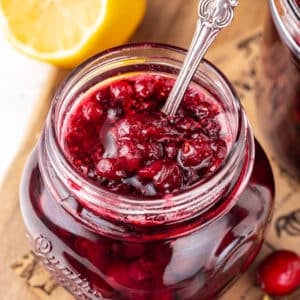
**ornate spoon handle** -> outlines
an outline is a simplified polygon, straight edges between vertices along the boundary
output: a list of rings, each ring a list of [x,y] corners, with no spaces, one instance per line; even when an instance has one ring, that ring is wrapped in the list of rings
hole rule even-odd
[[[194,35],[188,52],[182,67],[171,92],[162,110],[166,115],[175,115],[186,90],[204,55],[209,47],[215,39],[220,30],[228,25],[232,20],[234,15],[233,10],[238,4],[238,0],[202,0],[199,4],[199,18],[197,22],[196,30]]]

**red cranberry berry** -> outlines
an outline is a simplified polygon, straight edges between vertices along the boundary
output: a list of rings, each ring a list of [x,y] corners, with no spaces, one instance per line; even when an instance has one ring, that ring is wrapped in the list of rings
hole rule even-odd
[[[221,129],[220,124],[215,120],[210,118],[206,118],[202,120],[201,119],[200,125],[201,123],[201,129],[204,134],[209,137],[218,137]]]
[[[97,102],[87,101],[87,102],[83,104],[82,109],[83,114],[86,119],[86,120],[95,122],[101,119],[102,115],[103,115],[103,111],[101,107]]]
[[[148,77],[143,78],[143,77],[140,79],[135,81],[134,86],[136,93],[137,97],[146,98],[150,97],[153,93],[155,85],[155,81],[151,78],[146,78]]]
[[[171,143],[166,144],[164,148],[165,152],[165,154],[169,159],[173,159],[177,156],[178,152],[178,146],[174,143],[171,142]]]
[[[195,132],[199,132],[201,129],[201,124],[192,118],[191,117],[183,116],[182,117],[176,118],[175,122],[174,126],[175,125],[177,129],[183,132],[193,133]]]
[[[171,79],[164,78],[160,77],[158,77],[157,76],[156,81],[157,79],[154,91],[154,94],[157,99],[162,101],[166,100],[170,93],[174,83],[175,82]]]
[[[137,147],[138,145],[132,141],[130,140],[123,140],[118,143],[119,144],[118,151],[118,160],[125,170],[130,172],[138,170],[140,167],[142,156],[141,150]]]
[[[180,151],[180,157],[182,162],[184,166],[197,166],[201,168],[206,167],[210,164],[212,158],[213,152],[210,146],[210,141],[205,136],[201,135],[196,139],[188,139],[184,141]]]
[[[156,161],[150,165],[145,167],[138,172],[138,176],[142,179],[151,179],[155,187],[160,191],[171,191],[175,189],[180,189],[182,181],[182,172],[179,165],[175,161]]]
[[[206,98],[204,94],[194,90],[192,90],[187,92],[183,100],[183,107],[184,109],[192,114],[192,116],[196,117],[199,119],[206,118],[210,117],[211,118],[215,116],[219,113],[220,109],[218,105],[214,105],[214,104],[206,100]]]
[[[115,180],[126,177],[126,174],[119,161],[117,158],[103,158],[97,163],[96,167],[96,171],[99,176],[101,176],[110,180]]]
[[[102,158],[104,153],[104,149],[102,145],[101,144],[97,144],[94,149],[96,149],[91,153],[94,163],[95,163],[99,162]]]
[[[143,119],[140,115],[141,114],[135,114],[127,118],[123,118],[118,121],[115,125],[116,137],[118,139],[125,138],[129,138],[134,139],[143,140],[145,136],[145,134],[142,129],[144,128]]]
[[[105,88],[102,88],[98,90],[97,91],[95,95],[95,97],[96,101],[102,104],[107,104],[110,98],[110,91],[109,89],[104,87]]]
[[[288,294],[300,287],[300,256],[293,252],[288,250],[279,250],[272,253],[263,260],[258,269],[257,274],[258,280],[262,289],[268,294],[275,296],[283,296]]]
[[[134,94],[134,91],[132,85],[127,81],[123,80],[121,81],[113,82],[110,86],[110,91],[113,98],[122,100],[131,98]]]
[[[141,142],[143,143],[138,143],[137,146],[142,151],[144,159],[149,161],[156,160],[163,158],[164,153],[163,151],[163,147],[161,143],[151,142]]]
[[[151,164],[147,166],[146,166],[140,170],[139,169],[138,175],[140,179],[147,179],[151,180],[155,175],[159,173],[162,168],[163,164],[163,161],[156,161]]]
[[[144,100],[137,99],[133,99],[129,98],[125,100],[124,99],[123,105],[124,111],[128,114],[134,114],[138,112],[151,111],[155,111],[158,106],[158,103],[152,99],[142,99]]]

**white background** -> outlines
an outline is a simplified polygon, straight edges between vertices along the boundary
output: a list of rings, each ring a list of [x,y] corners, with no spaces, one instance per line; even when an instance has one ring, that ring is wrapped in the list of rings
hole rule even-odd
[[[31,59],[16,51],[6,40],[2,31],[0,31],[0,57],[1,61],[0,66],[0,185],[7,169],[11,163],[22,142],[29,122],[34,113],[34,109],[47,79],[47,77],[53,67],[49,65],[41,63]]]

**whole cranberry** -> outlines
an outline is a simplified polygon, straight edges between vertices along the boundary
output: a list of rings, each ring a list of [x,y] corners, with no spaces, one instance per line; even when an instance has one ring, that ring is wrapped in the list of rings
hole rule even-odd
[[[87,101],[88,102],[84,103],[82,107],[83,115],[84,116],[86,120],[96,122],[100,120],[103,114],[103,111],[101,107],[97,102]]]
[[[182,162],[184,166],[189,167],[189,166],[208,167],[211,163],[213,156],[213,152],[210,146],[211,141],[203,135],[199,135],[198,139],[187,139],[184,141],[180,150],[180,157]]]
[[[160,100],[164,101],[169,95],[172,88],[174,84],[174,81],[171,79],[158,77],[157,79],[156,77],[156,83],[154,91],[155,97],[159,100]]]
[[[137,144],[130,140],[121,140],[117,142],[118,146],[118,159],[120,163],[125,170],[130,172],[135,171],[139,169],[142,158],[141,150],[137,147]]]
[[[145,77],[144,79],[143,77],[135,81],[134,85],[135,91],[137,96],[142,98],[146,98],[151,96],[154,90],[155,84],[155,83],[154,79]]]
[[[100,176],[106,178],[110,180],[117,180],[126,176],[125,172],[121,165],[119,160],[115,158],[101,158],[95,167],[96,173]]]
[[[152,180],[153,184],[159,191],[179,189],[181,187],[182,179],[182,172],[179,166],[176,162],[169,160],[157,160],[151,164],[139,170],[138,175],[139,179],[148,179]]]
[[[300,256],[293,252],[288,250],[277,250],[265,258],[260,265],[257,271],[257,277],[261,287],[266,293],[275,296],[283,296],[288,294],[300,287]]]
[[[122,100],[130,98],[133,96],[134,92],[132,85],[128,81],[124,80],[120,81],[114,82],[110,85],[110,91],[112,98],[116,99],[120,99]]]

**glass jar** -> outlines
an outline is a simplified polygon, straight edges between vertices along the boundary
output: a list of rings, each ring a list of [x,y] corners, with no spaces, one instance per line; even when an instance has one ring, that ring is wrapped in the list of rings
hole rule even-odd
[[[203,61],[194,78],[194,83],[200,85],[215,96],[225,110],[232,146],[221,167],[203,181],[182,192],[149,200],[112,193],[83,178],[66,160],[60,144],[64,117],[80,94],[101,81],[117,75],[151,71],[156,74],[176,75],[186,54],[184,50],[165,45],[151,44],[136,44],[113,49],[92,58],[71,73],[57,91],[42,134],[24,169],[21,185],[21,208],[25,224],[35,253],[58,281],[78,299],[92,299],[139,300],[146,299],[175,300],[210,299],[218,295],[243,272],[248,268],[261,247],[267,225],[271,217],[274,189],[272,171],[265,155],[261,148],[254,140],[252,132],[235,92],[222,73],[207,61]]]
[[[300,69],[300,2],[297,0],[269,0],[269,13],[264,32],[263,41],[258,69],[257,92],[257,112],[261,123],[261,127],[275,154],[282,168],[287,171],[293,176],[300,179]]]

